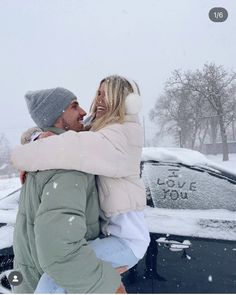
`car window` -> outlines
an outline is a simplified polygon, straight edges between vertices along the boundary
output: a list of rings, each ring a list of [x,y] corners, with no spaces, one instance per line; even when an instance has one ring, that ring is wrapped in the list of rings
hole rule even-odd
[[[200,168],[184,166],[180,164],[161,163],[159,162],[148,161],[143,163],[142,170],[142,177],[145,183],[148,198],[152,200],[154,207],[172,209],[225,209],[233,211],[236,211],[236,184],[230,181],[215,172],[213,174],[209,171]]]

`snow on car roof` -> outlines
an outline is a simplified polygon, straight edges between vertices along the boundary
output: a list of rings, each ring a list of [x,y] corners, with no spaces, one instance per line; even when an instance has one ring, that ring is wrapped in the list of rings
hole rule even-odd
[[[143,148],[142,156],[142,160],[152,160],[168,162],[181,163],[188,165],[205,164],[209,161],[204,155],[197,151],[192,150],[183,148],[170,148],[172,147],[167,148],[149,147],[145,147],[147,148]]]
[[[236,176],[236,171],[226,167],[220,164],[208,159],[206,156],[201,153],[197,151],[184,148],[179,148],[169,147],[165,148],[161,147],[144,147],[142,153],[142,161],[146,161],[151,160],[164,162],[177,163],[181,163],[185,165],[194,166],[198,166],[202,167],[202,166],[215,169],[219,171],[222,171]]]

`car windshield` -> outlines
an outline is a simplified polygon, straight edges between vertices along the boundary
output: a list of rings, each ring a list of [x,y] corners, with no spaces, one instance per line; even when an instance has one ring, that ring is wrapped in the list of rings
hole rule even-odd
[[[226,209],[232,211],[236,211],[236,182],[215,171],[194,167],[189,167],[185,165],[148,161],[143,164],[142,176],[148,192],[152,200],[154,207],[160,208],[177,209]]]
[[[155,208],[148,207],[145,211],[146,220],[147,220],[150,232],[207,238],[230,240],[236,241],[236,183],[234,179],[227,177],[230,176],[217,170],[204,167],[194,167],[181,164],[167,163],[155,161],[144,161],[142,167],[142,177],[146,187],[148,204]]]

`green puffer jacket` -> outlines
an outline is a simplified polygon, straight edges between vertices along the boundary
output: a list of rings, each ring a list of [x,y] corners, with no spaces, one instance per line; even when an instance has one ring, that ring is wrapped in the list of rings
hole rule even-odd
[[[88,246],[86,241],[97,237],[99,233],[99,211],[97,194],[94,176],[77,171],[53,170],[44,171],[27,174],[27,179],[22,188],[20,198],[19,207],[14,234],[14,251],[15,257],[14,266],[14,270],[20,271],[23,276],[23,280],[22,284],[14,288],[14,293],[33,293],[42,274],[45,272],[60,286],[65,289],[67,293],[114,293],[120,284],[120,276],[110,265],[97,258],[93,250]]]

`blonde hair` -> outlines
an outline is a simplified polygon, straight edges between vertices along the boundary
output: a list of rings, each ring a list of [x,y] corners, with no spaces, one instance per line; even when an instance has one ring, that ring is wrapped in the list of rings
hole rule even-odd
[[[107,102],[108,107],[108,111],[100,118],[96,120],[96,100],[98,93],[98,88],[95,98],[92,103],[90,109],[90,114],[92,118],[91,130],[95,131],[100,129],[109,124],[118,123],[123,123],[125,116],[125,100],[127,96],[135,91],[139,93],[139,89],[137,85],[133,80],[131,84],[131,82],[123,77],[117,75],[113,75],[107,77],[100,82],[99,87],[104,83],[105,99]],[[136,90],[133,89],[132,84],[133,82],[136,86]]]

